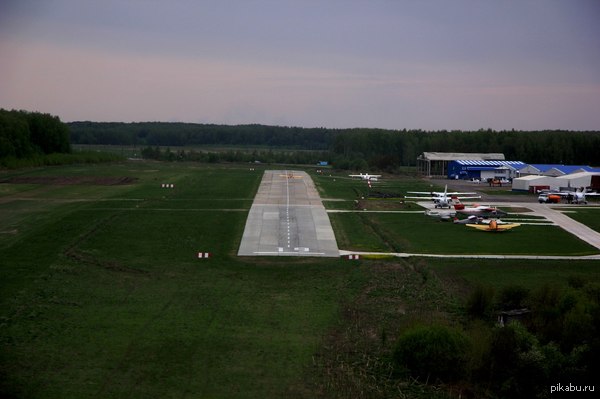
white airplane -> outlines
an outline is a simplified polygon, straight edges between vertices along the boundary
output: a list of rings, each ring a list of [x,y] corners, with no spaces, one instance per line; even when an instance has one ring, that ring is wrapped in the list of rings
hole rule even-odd
[[[454,225],[455,224],[477,224],[484,220],[483,217],[474,215],[470,215],[465,219],[459,219],[455,217],[453,220]]]
[[[418,199],[422,200],[431,199],[435,204],[435,208],[450,208],[454,201],[465,199],[477,199],[482,197],[480,196],[471,196],[477,194],[473,192],[448,192],[446,184],[444,192],[406,192],[409,194],[417,194],[422,195],[417,197],[413,196],[405,196],[406,199]],[[429,197],[425,197],[425,195],[429,195]]]
[[[429,209],[425,211],[425,215],[428,216],[438,219],[441,221],[449,221],[455,219],[456,213],[457,212],[451,211],[441,211]]]
[[[560,195],[562,198],[566,198],[569,203],[578,204],[587,204],[586,196],[596,196],[600,195],[599,193],[595,192],[586,192],[585,188],[581,186],[581,188],[574,191],[562,191],[550,194],[556,195]]]
[[[473,215],[487,217],[499,217],[506,216],[508,213],[495,207],[493,207],[482,205],[465,206],[465,205],[458,203],[454,205],[457,212],[466,215]]]
[[[382,176],[380,175],[373,175],[368,173],[362,174],[364,173],[359,173],[358,175],[354,174],[353,175],[349,175],[349,177],[358,177],[362,179],[363,180],[372,181],[376,181]]]

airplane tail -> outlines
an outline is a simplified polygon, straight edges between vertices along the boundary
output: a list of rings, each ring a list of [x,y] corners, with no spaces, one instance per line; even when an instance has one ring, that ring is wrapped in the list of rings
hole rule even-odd
[[[453,198],[453,201],[455,201],[454,206],[455,210],[463,210],[465,207],[465,205],[461,203],[459,199],[457,198]]]

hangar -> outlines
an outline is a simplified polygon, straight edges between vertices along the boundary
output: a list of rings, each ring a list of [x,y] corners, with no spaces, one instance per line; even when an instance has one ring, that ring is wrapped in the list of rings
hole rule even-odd
[[[448,168],[448,178],[453,179],[475,179],[484,180],[497,178],[500,179],[511,179],[517,176],[517,171],[527,165],[520,161],[490,160],[456,160],[449,163]]]
[[[587,187],[591,186],[592,182],[592,176],[600,175],[600,172],[580,172],[558,177],[555,180],[557,181],[558,187],[571,187],[576,188],[583,187]]]
[[[518,170],[519,174],[519,177],[530,175],[536,175],[555,176],[555,177],[567,175],[580,172],[593,172],[598,170],[586,165],[573,165],[551,164],[529,164],[523,168]]]
[[[457,153],[435,152],[423,152],[417,159],[417,171],[421,174],[430,177],[448,177],[448,166],[450,162],[458,160],[505,160],[505,157],[503,153]]]
[[[512,191],[531,191],[536,192],[542,189],[548,189],[555,185],[555,178],[550,176],[532,175],[525,176],[513,179],[512,184]]]
[[[571,187],[573,188],[588,187],[592,186],[593,176],[600,176],[600,172],[578,172],[557,177],[549,176],[529,175],[514,179],[512,183],[512,191],[537,191],[544,188],[557,189]]]

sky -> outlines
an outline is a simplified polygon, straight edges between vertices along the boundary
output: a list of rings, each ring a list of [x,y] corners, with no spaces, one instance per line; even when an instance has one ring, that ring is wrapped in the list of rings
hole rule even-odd
[[[507,129],[528,130],[551,129],[600,130],[600,0],[137,0],[0,0],[0,108],[42,112],[59,116],[64,121],[153,121],[234,124],[254,123],[304,127],[448,130]]]

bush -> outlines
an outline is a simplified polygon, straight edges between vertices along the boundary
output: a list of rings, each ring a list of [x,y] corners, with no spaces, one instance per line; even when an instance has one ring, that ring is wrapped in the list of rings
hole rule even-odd
[[[505,286],[500,292],[498,296],[497,305],[498,309],[503,310],[508,310],[517,309],[525,307],[525,302],[529,295],[529,290],[523,287],[517,285]]]
[[[471,317],[478,318],[488,318],[493,310],[493,303],[494,291],[492,287],[486,286],[477,286],[471,293],[468,299],[466,304],[467,312]]]
[[[394,363],[400,370],[408,372],[415,377],[428,381],[442,380],[447,381],[456,381],[464,377],[469,342],[462,333],[444,326],[429,326],[427,327],[418,327],[405,332],[399,339],[393,354]]]

